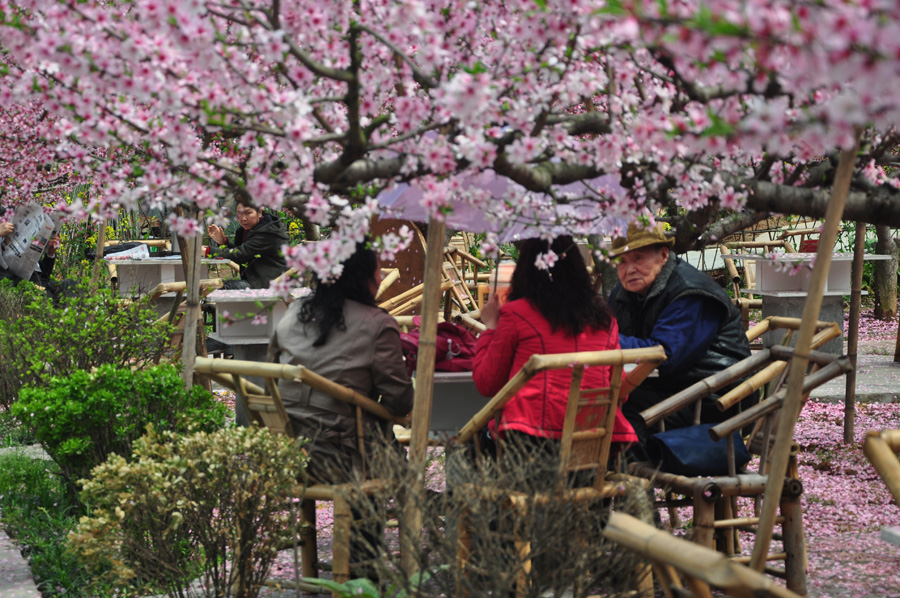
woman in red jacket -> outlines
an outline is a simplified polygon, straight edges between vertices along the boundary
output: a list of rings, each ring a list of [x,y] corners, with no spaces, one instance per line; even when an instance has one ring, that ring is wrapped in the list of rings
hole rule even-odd
[[[513,275],[507,302],[501,308],[497,295],[493,295],[482,311],[482,321],[489,328],[480,335],[476,348],[473,376],[476,387],[483,396],[494,396],[532,355],[619,349],[617,322],[601,297],[593,289],[584,261],[571,236],[559,236],[550,243],[544,240],[532,239],[521,242],[519,259]],[[499,436],[506,442],[530,453],[548,454],[553,451],[561,436],[571,375],[567,370],[555,370],[536,375],[504,407],[497,430],[490,424],[490,434]],[[584,371],[584,387],[609,386],[610,367],[590,367]],[[616,415],[613,442],[630,443],[637,440],[632,428],[619,410]]]

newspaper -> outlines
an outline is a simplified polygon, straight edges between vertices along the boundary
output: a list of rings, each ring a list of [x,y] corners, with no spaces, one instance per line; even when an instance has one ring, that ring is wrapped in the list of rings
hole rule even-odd
[[[37,203],[31,202],[18,206],[11,220],[15,227],[14,231],[3,239],[2,250],[0,254],[0,265],[21,279],[28,280],[36,269],[39,261],[49,243],[50,239],[61,224],[57,218],[44,213],[43,208]]]

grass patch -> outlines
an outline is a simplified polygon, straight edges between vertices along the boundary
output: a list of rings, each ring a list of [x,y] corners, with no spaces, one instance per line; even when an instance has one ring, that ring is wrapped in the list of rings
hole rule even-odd
[[[76,507],[67,502],[65,486],[59,476],[59,469],[52,461],[32,458],[15,452],[0,455],[0,511],[5,530],[15,541],[30,565],[36,584],[45,598],[64,596],[71,598],[113,596],[113,590],[90,584],[92,580],[75,555],[66,550],[66,538],[69,531],[74,528],[80,515]]]
[[[6,448],[30,445],[36,443],[33,434],[24,426],[8,411],[0,409],[0,448]]]

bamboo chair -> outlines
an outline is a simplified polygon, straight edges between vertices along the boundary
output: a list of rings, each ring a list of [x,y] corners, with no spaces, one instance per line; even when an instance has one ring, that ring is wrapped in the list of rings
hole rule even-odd
[[[631,463],[628,468],[629,474],[646,479],[667,494],[657,505],[669,509],[671,523],[678,525],[675,507],[689,505],[693,506],[693,538],[696,543],[719,550],[735,560],[748,561],[749,557],[740,556],[739,530],[754,531],[759,520],[757,516],[737,518],[737,500],[742,497],[754,498],[756,515],[770,475],[768,464],[778,417],[786,392],[785,384],[793,350],[782,344],[762,350],[722,371],[699,382],[640,414],[648,426],[656,425],[672,414],[692,405],[696,407],[695,425],[699,420],[701,399],[706,396],[743,379],[732,389],[716,401],[721,411],[728,410],[750,394],[768,386],[765,398],[756,405],[711,428],[710,434],[713,440],[726,439],[729,463],[729,475],[712,477],[687,477],[660,471],[652,463]],[[799,476],[797,457],[799,450],[795,447],[782,481],[784,488],[779,506],[782,531],[783,550],[769,555],[769,560],[784,560],[784,570],[767,567],[767,572],[785,579],[788,588],[800,594],[806,594],[806,556],[800,499],[803,489]],[[810,351],[811,370],[805,377],[802,393],[804,402],[814,388],[851,370],[852,366],[848,358]],[[734,432],[753,426],[746,442],[749,453],[760,456],[757,473],[737,472],[734,461]],[[841,333],[837,324],[819,321],[811,348],[818,348]],[[778,327],[799,329],[799,318],[769,318],[749,332],[748,336]]]
[[[869,431],[864,442],[864,453],[890,491],[896,504],[900,505],[900,460],[897,459],[900,452],[900,430],[884,430],[882,431]],[[893,544],[900,545],[900,527],[883,527],[881,533],[881,538]]]
[[[754,570],[736,563],[725,556],[710,549],[660,530],[625,513],[613,512],[603,532],[606,538],[648,559],[651,563],[664,593],[667,598],[689,595],[699,598],[713,598],[709,587],[714,587],[735,598],[801,598],[797,594],[781,586]],[[683,577],[683,583],[679,576],[679,571]]]
[[[554,488],[530,496],[518,491],[502,492],[502,496],[496,496],[495,491],[464,483],[458,491],[465,497],[488,491],[487,500],[496,500],[516,518],[527,518],[528,505],[548,501],[591,502],[624,494],[624,485],[607,471],[615,415],[621,396],[639,384],[666,358],[662,347],[651,348],[542,355],[533,355],[522,368],[457,434],[451,442],[458,447],[464,445],[491,420],[498,417],[503,408],[524,385],[536,375],[552,370],[567,370],[571,372],[570,389],[559,451],[561,473],[595,471],[593,486],[573,489]],[[457,523],[457,562],[462,575],[471,568],[472,544],[471,513],[464,506]],[[523,561],[516,575],[516,594],[521,597],[528,592],[531,547],[527,540],[516,535],[515,546]],[[608,388],[581,388],[585,367],[611,366],[611,382]],[[623,378],[624,364],[638,365]],[[460,584],[458,596],[465,596],[464,584]]]
[[[269,429],[272,433],[293,436],[291,422],[282,402],[278,386],[280,380],[296,381],[355,407],[357,422],[357,447],[365,462],[364,432],[361,414],[366,411],[395,424],[409,426],[409,417],[394,416],[381,404],[351,389],[327,379],[302,366],[286,365],[248,361],[214,359],[198,357],[195,363],[195,371],[233,390],[237,400],[243,403],[253,422]],[[334,582],[341,583],[350,580],[350,541],[352,521],[350,497],[359,493],[371,494],[386,486],[386,480],[366,480],[362,483],[297,485],[296,496],[302,497],[300,519],[303,525],[301,540],[302,576],[307,577],[318,577],[320,565],[318,559],[316,540],[316,501],[331,501],[334,505],[333,557],[332,568]],[[247,375],[265,378],[265,388],[260,387],[246,380]],[[319,587],[301,583],[299,590],[317,592]],[[336,591],[333,596],[341,596]]]
[[[168,314],[161,317],[158,321],[164,321],[174,327],[173,331],[166,346],[166,350],[180,353],[184,340],[185,318],[187,311],[186,302],[183,298],[186,290],[186,281],[169,283],[160,283],[148,294],[151,304],[158,300],[161,296],[167,293],[176,293],[171,308]],[[222,279],[214,279],[204,279],[199,282],[201,300],[224,285]],[[202,312],[198,309],[198,317],[201,321],[198,330],[203,331],[202,320]]]

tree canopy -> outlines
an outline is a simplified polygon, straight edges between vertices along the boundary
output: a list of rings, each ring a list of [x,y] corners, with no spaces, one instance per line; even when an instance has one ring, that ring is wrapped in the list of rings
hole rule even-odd
[[[198,231],[204,218],[221,218],[220,200],[228,194],[274,208],[289,207],[316,223],[341,224],[328,243],[290,249],[290,264],[326,272],[365,232],[379,192],[402,182],[414,182],[431,214],[441,215],[464,203],[503,216],[510,206],[537,201],[572,201],[558,186],[612,174],[626,191],[612,195],[585,187],[581,195],[596,203],[596,217],[652,218],[664,208],[673,216],[681,250],[713,240],[774,212],[821,216],[841,148],[852,147],[857,129],[865,132],[845,218],[900,226],[899,178],[891,174],[900,107],[900,5],[890,0],[632,0],[330,0],[108,0],[104,1],[0,0],[0,187],[3,203],[14,203],[39,192],[73,216],[113,216],[120,208],[189,206],[200,216],[172,217],[171,224],[182,235]],[[465,178],[488,168],[516,183],[503,198],[464,185]],[[90,201],[63,202],[63,192],[74,184],[91,184]]]

